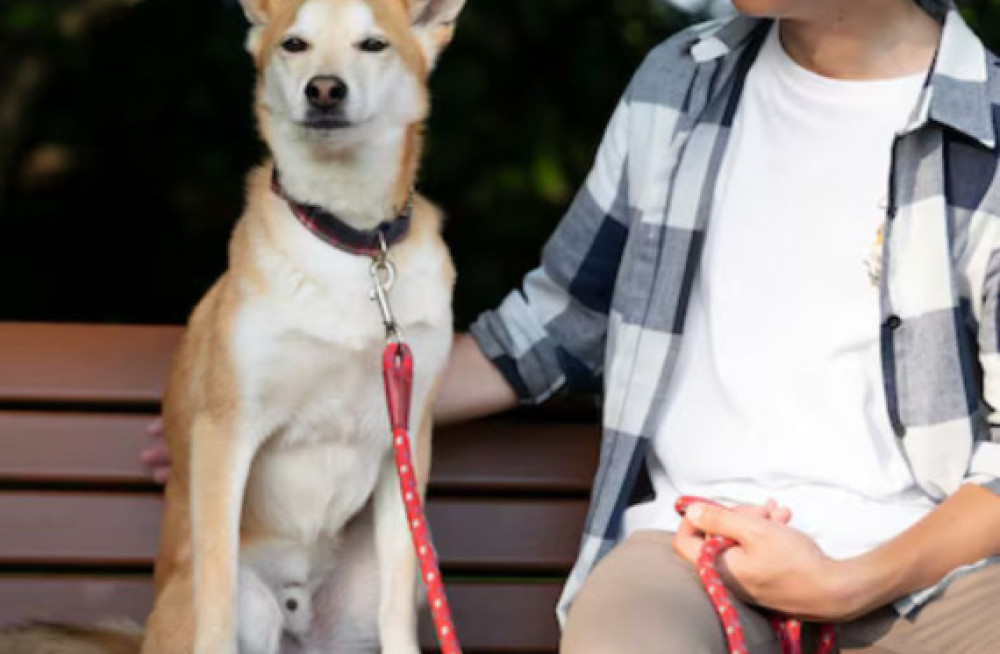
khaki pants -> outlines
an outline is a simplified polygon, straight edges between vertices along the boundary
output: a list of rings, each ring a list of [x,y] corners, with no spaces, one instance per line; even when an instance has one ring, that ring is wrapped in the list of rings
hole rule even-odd
[[[691,566],[673,552],[671,534],[661,531],[641,531],[628,538],[600,562],[583,586],[570,611],[560,647],[561,654],[728,654],[716,616]],[[993,565],[955,580],[944,593],[908,618],[901,618],[889,606],[838,628],[839,652],[857,654],[995,654],[1000,652],[1000,565]],[[743,627],[750,654],[780,654],[780,648],[767,618],[755,609],[734,600]],[[811,643],[804,651],[813,651]]]

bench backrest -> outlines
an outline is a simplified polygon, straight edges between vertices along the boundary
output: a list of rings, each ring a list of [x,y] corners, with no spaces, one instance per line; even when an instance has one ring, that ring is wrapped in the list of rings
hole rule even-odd
[[[160,488],[150,482],[136,455],[144,444],[146,423],[157,414],[164,379],[181,329],[173,327],[0,323],[0,625],[31,619],[82,622],[125,616],[141,621],[149,611],[152,593],[150,574],[158,536],[161,507]],[[467,651],[554,652],[558,637],[553,611],[559,588],[576,551],[598,450],[598,432],[594,423],[519,416],[445,429],[436,434],[428,511],[461,638]],[[427,647],[434,646],[425,619],[422,638]]]

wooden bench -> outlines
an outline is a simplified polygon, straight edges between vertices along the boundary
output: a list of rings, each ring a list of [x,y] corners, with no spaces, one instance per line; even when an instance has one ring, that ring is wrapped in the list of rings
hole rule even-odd
[[[69,325],[0,323],[0,626],[34,618],[79,623],[122,616],[142,621],[150,609],[152,590],[150,575],[158,536],[161,508],[160,488],[151,483],[137,459],[148,421],[157,414],[164,376],[181,329],[174,327]],[[511,416],[438,432],[428,508],[462,642],[468,652],[553,652],[558,644],[554,608],[561,583],[576,552],[599,446],[598,430],[593,419]],[[422,641],[431,650],[434,643],[424,620]]]

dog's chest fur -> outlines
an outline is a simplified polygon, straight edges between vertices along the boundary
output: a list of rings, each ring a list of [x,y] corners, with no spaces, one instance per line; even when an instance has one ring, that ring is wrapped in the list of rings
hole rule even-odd
[[[391,445],[381,368],[385,332],[377,305],[372,299],[371,259],[331,248],[291,219],[259,221],[249,229],[261,228],[252,239],[252,256],[268,281],[268,290],[245,303],[236,319],[234,353],[248,420],[247,434],[267,439],[255,458],[248,482],[244,507],[244,525],[256,531],[255,536],[288,540],[309,548],[335,540],[343,525],[362,508],[370,496]],[[415,433],[430,390],[445,361],[451,340],[451,263],[435,229],[416,229],[419,216],[414,217],[415,229],[406,240],[390,253],[397,266],[397,281],[390,294],[391,306],[415,355],[412,427]]]

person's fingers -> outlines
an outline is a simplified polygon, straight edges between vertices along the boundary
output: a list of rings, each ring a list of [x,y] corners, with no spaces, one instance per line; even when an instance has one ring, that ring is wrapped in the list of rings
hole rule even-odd
[[[696,565],[704,542],[704,534],[698,530],[687,520],[683,519],[680,524],[673,540],[673,545],[676,552],[683,558],[693,565]]]
[[[143,464],[149,467],[153,467],[169,465],[170,461],[170,457],[168,448],[164,443],[160,442],[149,446],[140,452],[140,459]]]
[[[149,422],[146,427],[147,433],[150,435],[160,437],[164,436],[164,422],[162,417],[157,417],[157,418]]]
[[[732,510],[747,515],[755,516],[766,519],[770,519],[770,512],[766,506],[756,505],[738,505],[730,509]]]
[[[696,503],[687,510],[685,517],[694,527],[705,533],[724,536],[741,543],[745,542],[759,532],[766,519],[751,512],[747,512],[732,510],[719,506],[702,503]]]
[[[787,507],[781,506],[775,498],[768,498],[764,504],[764,508],[766,513],[765,518],[783,524],[788,524],[791,518],[791,510]]]

